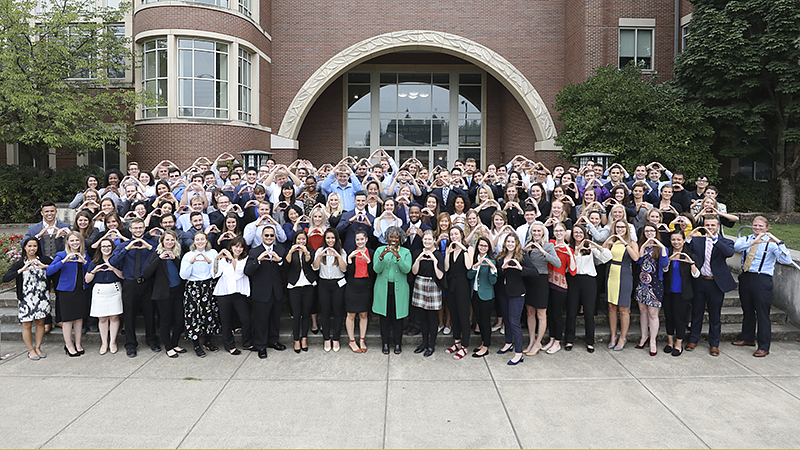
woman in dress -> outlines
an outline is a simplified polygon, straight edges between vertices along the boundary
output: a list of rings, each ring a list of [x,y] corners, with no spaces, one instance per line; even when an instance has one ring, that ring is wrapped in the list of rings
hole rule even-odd
[[[665,184],[660,188],[661,198],[660,202],[653,206],[662,211],[664,223],[670,223],[683,211],[682,207],[679,203],[672,201],[673,195],[673,189],[671,184]]]
[[[241,324],[243,347],[250,347],[251,332],[250,311],[248,305],[248,301],[250,294],[250,282],[248,276],[244,274],[244,270],[248,255],[248,246],[242,236],[236,236],[230,242],[227,248],[220,251],[214,260],[214,275],[217,280],[214,289],[214,293],[219,309],[219,316],[221,323],[221,331],[224,347],[231,355],[238,355],[242,352],[237,349],[233,332],[235,319]]]
[[[307,340],[309,328],[312,304],[314,299],[314,292],[318,276],[312,265],[314,258],[314,250],[308,246],[308,236],[305,231],[299,231],[295,236],[293,243],[286,256],[286,261],[288,265],[288,293],[292,314],[292,324],[294,347],[294,352],[308,351],[308,344]]]
[[[213,265],[218,253],[212,249],[206,234],[201,231],[195,234],[188,253],[181,258],[180,277],[186,281],[184,297],[184,319],[188,337],[192,340],[195,352],[198,357],[206,357],[203,347],[213,353],[219,350],[213,343],[211,339],[220,329],[219,308],[213,296]],[[201,347],[201,338],[204,342]]]
[[[367,232],[360,228],[355,235],[356,249],[347,256],[346,291],[346,298],[345,302],[347,314],[345,321],[349,340],[349,346],[354,353],[365,353],[367,349],[365,341],[368,322],[368,312],[372,303],[373,283],[375,276],[372,265],[374,255],[373,251],[367,248],[368,239]],[[357,315],[359,319],[359,344],[355,340],[355,321]]]
[[[529,343],[523,352],[529,356],[535,356],[542,348],[542,342],[547,326],[547,311],[550,293],[548,275],[548,267],[560,266],[561,261],[556,253],[553,243],[549,242],[547,232],[542,222],[536,221],[529,227],[529,240],[523,249],[526,255],[537,270],[536,276],[524,277],[526,295],[524,297],[525,306],[527,311],[527,322],[530,335]],[[512,342],[507,335],[506,343]],[[505,320],[509,319],[504,311]],[[553,340],[548,343],[552,345]]]
[[[49,277],[59,272],[59,281],[56,288],[58,292],[56,306],[56,322],[62,322],[62,332],[65,344],[65,353],[71,357],[82,356],[85,352],[81,344],[83,318],[89,314],[89,292],[88,287],[84,282],[84,274],[89,271],[90,261],[84,247],[84,242],[79,233],[72,231],[65,236],[65,250],[57,253],[52,263],[47,267],[46,272]],[[71,336],[74,327],[74,344]]]
[[[21,258],[12,264],[1,280],[5,283],[16,279],[16,289],[18,302],[18,320],[23,323],[22,336],[28,350],[28,358],[32,360],[38,360],[47,356],[41,349],[41,346],[45,332],[45,318],[50,312],[49,285],[46,270],[52,260],[42,254],[39,242],[36,237],[32,236],[23,241],[22,246],[23,252]],[[35,321],[35,346],[34,344],[32,327]]]
[[[104,354],[109,350],[113,353],[117,352],[116,338],[120,324],[119,315],[123,313],[122,296],[122,285],[123,275],[121,270],[113,266],[109,261],[116,246],[111,239],[106,238],[99,241],[99,248],[85,276],[86,284],[94,283],[91,290],[91,301],[90,316],[98,318],[98,324],[101,340],[100,355]]]
[[[494,286],[497,280],[497,269],[492,258],[493,254],[491,244],[487,238],[479,238],[473,255],[472,266],[467,275],[470,280],[472,296],[472,308],[479,324],[481,339],[481,345],[474,350],[472,356],[478,358],[486,355],[491,344],[491,314],[495,296]]]
[[[337,353],[340,348],[340,338],[345,311],[344,288],[346,283],[345,274],[347,268],[346,257],[337,230],[329,227],[324,234],[324,245],[316,252],[313,262],[313,268],[319,271],[318,288],[319,311],[324,343],[324,349],[327,353],[332,349]],[[331,311],[335,317],[331,323]]]
[[[656,224],[647,222],[642,230],[642,234],[639,239],[640,245],[639,251],[640,257],[637,262],[640,266],[639,279],[635,291],[635,298],[638,303],[640,313],[641,339],[636,348],[644,348],[649,344],[651,356],[655,356],[657,352],[657,339],[659,327],[659,311],[661,307],[664,293],[663,278],[663,271],[669,267],[668,250],[661,242],[659,238]]]
[[[524,254],[517,235],[513,233],[508,235],[503,243],[503,247],[497,258],[498,275],[497,294],[502,296],[505,311],[507,311],[505,322],[507,326],[506,343],[497,353],[504,354],[514,348],[515,356],[508,361],[508,365],[515,365],[523,361],[523,338],[520,320],[523,307],[525,303],[526,289],[523,279],[537,276],[538,272],[528,255]]]
[[[473,207],[479,214],[482,223],[488,227],[492,227],[492,218],[494,214],[499,208],[499,204],[495,201],[493,192],[489,185],[483,185],[478,188],[476,199],[477,206]]]
[[[405,232],[400,227],[390,227],[385,233],[388,244],[375,250],[373,261],[373,269],[376,274],[372,311],[380,316],[382,347],[383,354],[389,354],[389,345],[390,333],[394,343],[394,353],[399,355],[402,351],[402,331],[403,319],[408,316],[410,295],[407,274],[411,271],[412,260],[410,251],[401,245],[405,238]]]
[[[160,237],[156,251],[152,252],[149,260],[144,270],[144,278],[153,280],[153,289],[152,300],[156,303],[159,314],[159,324],[161,339],[166,349],[166,355],[171,358],[177,358],[179,354],[187,352],[178,345],[181,336],[185,330],[184,323],[184,309],[183,302],[185,294],[184,282],[180,275],[180,262],[182,248],[177,233],[173,230],[165,230]]]
[[[434,234],[432,230],[426,230],[423,234],[422,239],[423,249],[413,256],[414,262],[411,271],[415,275],[412,298],[412,307],[417,308],[421,319],[422,344],[415,349],[414,353],[424,353],[425,358],[431,356],[435,350],[439,319],[437,314],[442,308],[443,299],[441,286],[444,278],[444,260],[442,254],[437,248]]]
[[[633,285],[631,262],[639,259],[639,252],[637,244],[632,239],[628,222],[624,219],[619,219],[609,223],[612,234],[602,246],[612,252],[612,258],[607,275],[607,299],[609,311],[609,321],[611,332],[611,338],[607,348],[622,351],[627,340],[627,334],[630,323],[630,315],[629,310]],[[618,336],[617,332],[618,315],[619,316],[620,332]]]
[[[471,331],[470,322],[470,286],[467,273],[472,266],[473,257],[475,249],[466,244],[463,231],[457,227],[451,227],[450,232],[450,241],[446,248],[444,265],[447,276],[447,292],[445,296],[451,315],[454,344],[446,350],[446,354],[453,354],[453,359],[462,359],[467,353]]]
[[[567,277],[568,288],[567,299],[567,318],[565,328],[565,350],[569,351],[573,348],[576,334],[576,321],[581,306],[583,307],[585,326],[585,339],[587,351],[592,354],[595,349],[595,313],[597,286],[597,273],[596,266],[603,264],[611,260],[613,254],[607,249],[602,247],[590,239],[586,230],[583,226],[578,224],[573,227],[571,238],[571,246],[573,255],[570,261],[570,273]]]
[[[516,228],[525,223],[524,214],[524,204],[519,195],[519,190],[516,185],[512,184],[506,185],[503,207],[503,212],[507,215],[508,222],[512,227]]]

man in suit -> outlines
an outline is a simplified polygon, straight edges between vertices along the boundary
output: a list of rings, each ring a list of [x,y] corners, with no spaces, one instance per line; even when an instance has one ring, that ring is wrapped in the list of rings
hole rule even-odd
[[[731,343],[737,346],[755,346],[757,337],[758,349],[752,356],[763,357],[769,354],[771,338],[771,330],[770,311],[772,303],[773,282],[772,278],[776,262],[783,264],[792,264],[792,259],[789,252],[784,243],[769,232],[769,225],[767,219],[761,216],[757,216],[752,223],[753,235],[739,237],[734,244],[734,250],[742,253],[742,271],[739,277],[739,283],[741,302],[744,317],[740,339]]]
[[[686,237],[694,260],[700,268],[700,277],[694,280],[693,285],[694,298],[692,308],[692,328],[690,341],[686,346],[686,350],[692,351],[696,346],[699,340],[702,328],[703,316],[707,305],[709,317],[709,335],[710,355],[719,356],[719,345],[721,330],[721,310],[725,293],[736,289],[736,285],[725,260],[734,254],[734,242],[719,234],[719,216],[706,216],[703,227],[697,227]],[[705,230],[705,236],[698,235],[701,230]]]
[[[244,272],[249,278],[251,285],[253,345],[249,350],[258,351],[259,358],[263,359],[267,358],[267,347],[280,351],[285,350],[285,346],[278,341],[281,309],[284,297],[284,289],[282,273],[286,266],[284,262],[285,252],[283,246],[276,242],[276,229],[272,224],[264,226],[261,236],[262,244],[253,248],[249,253]]]
[[[38,241],[43,254],[54,259],[56,252],[64,250],[64,236],[71,231],[69,224],[56,220],[57,212],[56,204],[51,201],[46,201],[41,204],[41,210],[42,222],[37,223],[29,227],[23,239],[23,241],[30,237],[35,237]]]
[[[465,187],[468,192],[474,187],[478,184],[474,179],[474,175],[477,170],[477,166],[475,158],[468,158],[465,162],[463,172],[463,176]]]
[[[144,221],[140,218],[134,218],[128,228],[133,237],[124,245],[118,245],[109,260],[111,265],[122,268],[124,278],[122,296],[127,356],[131,358],[136,357],[138,344],[135,331],[135,321],[137,314],[141,311],[145,325],[146,341],[153,352],[161,352],[155,330],[155,320],[152,296],[152,281],[144,279],[144,269],[157,245],[157,241],[146,238]]]
[[[421,209],[419,204],[413,204],[409,206],[408,214],[409,216],[409,222],[403,225],[402,227],[405,232],[407,237],[405,241],[402,245],[412,251],[412,254],[423,249],[422,238],[424,231],[432,229],[429,225],[422,222],[421,217]]]
[[[434,189],[430,192],[438,197],[442,206],[442,210],[446,209],[449,214],[453,214],[454,212],[452,205],[457,195],[460,194],[467,197],[467,193],[461,188],[452,186],[451,179],[451,173],[445,169],[439,173],[439,176],[434,183]]]
[[[367,196],[365,192],[361,191],[355,194],[354,202],[355,208],[351,211],[345,212],[342,216],[336,228],[339,233],[342,240],[343,248],[348,255],[356,249],[355,239],[355,235],[359,228],[365,229],[369,236],[374,236],[373,227],[375,219],[366,209],[367,203]]]

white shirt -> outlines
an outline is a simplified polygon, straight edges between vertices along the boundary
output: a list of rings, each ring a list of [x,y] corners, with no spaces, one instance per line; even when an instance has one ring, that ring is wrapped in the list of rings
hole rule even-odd
[[[214,296],[221,296],[239,293],[245,296],[250,296],[250,285],[248,276],[244,274],[244,270],[246,262],[246,258],[236,261],[236,267],[230,262],[223,258],[219,258],[217,266],[217,270],[213,276],[220,277],[213,292]]]

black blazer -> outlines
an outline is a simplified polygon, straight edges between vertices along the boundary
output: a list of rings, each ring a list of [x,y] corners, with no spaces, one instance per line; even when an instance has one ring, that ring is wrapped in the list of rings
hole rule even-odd
[[[422,237],[415,235],[412,243],[407,235],[405,242],[401,245],[411,250],[412,254],[423,249]],[[423,232],[431,229],[430,225],[420,221],[420,228]],[[404,223],[402,229],[407,232],[411,225],[410,223]]]
[[[683,262],[680,262],[679,267],[681,279],[681,285],[682,291],[681,295],[683,299],[688,300],[693,298],[692,282],[693,278],[691,274],[691,264]],[[663,282],[664,292],[670,292],[670,287],[672,282],[674,271],[672,266],[673,262],[670,260],[670,269],[664,273],[664,277]],[[686,244],[682,252],[689,254],[689,249]],[[670,249],[670,256],[674,253],[674,249]]]
[[[17,299],[20,301],[24,301],[23,284],[23,275],[16,272],[23,267],[26,259],[24,255],[20,259],[12,264],[2,278],[2,282],[5,283],[16,279],[16,285]],[[46,277],[47,283],[47,287],[48,293],[52,282],[58,283],[57,275],[52,277]],[[48,265],[52,263],[52,259],[46,256],[40,256],[39,259],[43,264]]]
[[[496,265],[498,272],[498,280],[496,285],[496,289],[505,289],[505,294],[509,297],[517,297],[524,296],[526,292],[524,281],[523,279],[529,277],[538,276],[538,271],[527,254],[523,254],[523,259],[521,262],[522,270],[511,269],[503,270],[502,267],[503,262],[498,258]]]
[[[287,264],[285,261],[285,251],[282,245],[276,242],[273,245],[273,249],[281,258],[282,264],[272,261],[267,261],[259,262],[257,258],[261,254],[267,249],[263,244],[253,248],[249,253],[244,272],[249,278],[251,286],[251,299],[255,302],[267,302],[271,300],[273,295],[279,301],[283,301],[284,297],[284,286],[282,272],[286,270]]]
[[[308,247],[310,254],[310,260],[307,262],[299,255],[297,251],[292,255],[292,262],[285,261],[287,262],[283,265],[288,265],[287,272],[288,270],[288,276],[287,283],[293,285],[298,282],[301,264],[306,278],[312,284],[318,280],[318,271],[314,270],[312,264],[315,257],[315,252],[313,248]]]
[[[468,194],[462,189],[458,187],[450,187],[447,199],[443,198],[443,188],[437,188],[429,192],[438,197],[441,203],[441,209],[446,210],[449,214],[453,214],[454,212],[449,206],[459,194],[468,197]]]
[[[144,269],[143,275],[146,280],[153,279],[153,288],[151,300],[165,300],[169,299],[170,289],[170,284],[167,264],[170,260],[161,259],[156,251],[153,251]],[[179,272],[180,268],[180,259],[171,260]],[[185,283],[181,280],[181,286]]]

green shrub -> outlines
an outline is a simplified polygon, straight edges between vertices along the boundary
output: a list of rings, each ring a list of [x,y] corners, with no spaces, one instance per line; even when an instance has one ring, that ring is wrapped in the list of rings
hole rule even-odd
[[[776,211],[779,206],[779,197],[780,187],[777,179],[766,181],[757,181],[751,180],[740,174],[737,174],[732,177],[720,180],[717,186],[719,189],[719,200],[727,206],[727,210],[731,212],[763,212]]]
[[[96,174],[101,180],[104,173],[98,166],[74,166],[58,171],[54,171],[50,169],[39,169],[31,167],[0,164],[0,217],[0,221],[15,223],[30,223],[40,220],[39,211],[40,204],[45,201],[50,200],[57,202],[71,201],[75,194],[84,189],[85,178],[90,174]]]

